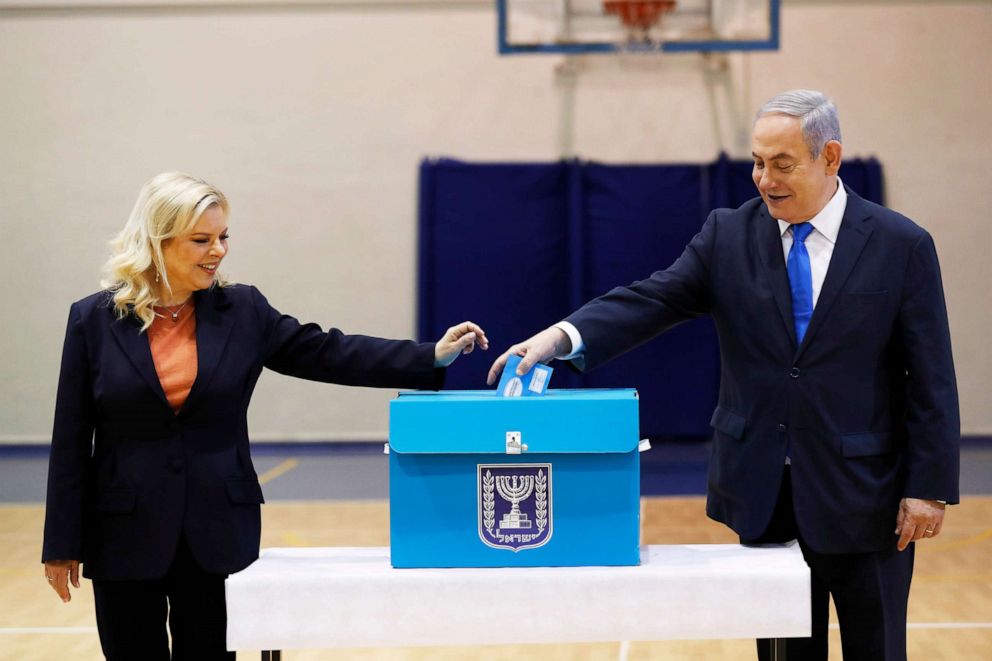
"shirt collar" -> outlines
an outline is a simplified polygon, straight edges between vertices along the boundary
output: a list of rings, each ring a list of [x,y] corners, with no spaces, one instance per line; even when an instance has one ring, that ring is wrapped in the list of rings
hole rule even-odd
[[[820,212],[808,221],[815,229],[832,243],[836,243],[844,213],[846,209],[847,195],[842,181],[839,176],[837,180],[838,184],[836,192]],[[791,224],[785,221],[777,219],[781,235],[785,234]]]

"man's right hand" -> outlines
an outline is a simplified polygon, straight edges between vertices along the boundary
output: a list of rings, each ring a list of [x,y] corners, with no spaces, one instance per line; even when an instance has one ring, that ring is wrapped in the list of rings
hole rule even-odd
[[[494,362],[488,374],[487,384],[491,385],[498,381],[509,356],[515,355],[523,357],[516,371],[518,376],[524,375],[538,363],[545,363],[555,358],[566,356],[572,351],[570,339],[564,331],[556,327],[551,327],[544,330],[521,343],[513,345]]]

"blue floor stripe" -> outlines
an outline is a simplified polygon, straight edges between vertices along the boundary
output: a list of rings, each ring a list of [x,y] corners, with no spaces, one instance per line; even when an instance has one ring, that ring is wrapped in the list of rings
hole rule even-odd
[[[289,457],[298,458],[300,462],[290,475],[277,478],[265,486],[266,497],[271,500],[288,499],[337,499],[346,498],[375,499],[388,497],[388,462],[381,442],[264,442],[251,444],[257,470],[261,473]],[[652,449],[641,453],[641,493],[646,496],[685,495],[702,495],[706,493],[707,469],[711,444],[707,442],[676,440],[654,441]],[[47,479],[48,446],[22,444],[0,446],[0,502],[44,502]],[[992,436],[971,436],[962,440],[961,490],[964,495],[992,494]]]

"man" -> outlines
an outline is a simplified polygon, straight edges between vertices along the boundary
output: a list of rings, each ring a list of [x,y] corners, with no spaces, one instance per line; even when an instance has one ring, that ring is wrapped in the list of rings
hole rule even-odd
[[[958,501],[959,428],[958,403],[945,305],[934,243],[928,233],[900,214],[866,201],[844,187],[838,176],[843,151],[836,107],[820,92],[798,90],[778,95],[759,110],[753,128],[753,179],[761,195],[735,210],[715,209],[674,265],[643,280],[608,292],[554,326],[509,349],[493,364],[488,381],[496,380],[509,354],[523,356],[518,374],[553,358],[571,360],[578,369],[592,369],[683,321],[706,314],[713,316],[721,347],[720,401],[710,421],[715,430],[708,480],[707,515],[735,529],[743,543],[798,541],[812,574],[812,638],[788,640],[789,659],[827,659],[828,600],[832,594],[839,615],[844,659],[904,659],[907,602],[913,565],[914,542],[940,535],[945,504]],[[768,641],[759,641],[759,658],[770,656]]]

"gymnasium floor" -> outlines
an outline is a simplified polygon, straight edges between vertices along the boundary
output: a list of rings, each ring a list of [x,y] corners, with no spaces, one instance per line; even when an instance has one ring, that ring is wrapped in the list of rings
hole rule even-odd
[[[987,440],[966,442],[962,450],[962,505],[950,509],[942,537],[919,546],[910,605],[908,638],[911,659],[992,660],[992,443]],[[254,449],[255,462],[266,494],[262,546],[388,546],[387,464],[380,445],[313,445],[261,446]],[[44,583],[39,560],[47,463],[46,452],[39,448],[0,448],[0,589],[0,660],[100,659],[92,606],[92,593],[86,580],[69,605],[62,605]],[[752,640],[729,640],[583,645],[460,647],[440,648],[287,651],[282,658],[289,660],[448,661],[610,660],[754,659]],[[646,544],[735,543],[735,536],[703,515],[707,444],[663,443],[642,456],[643,540]],[[837,627],[831,629],[831,659],[841,659]],[[239,659],[258,659],[255,653],[239,655]]]

